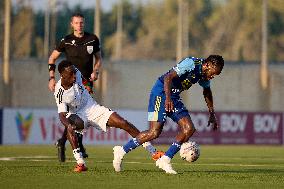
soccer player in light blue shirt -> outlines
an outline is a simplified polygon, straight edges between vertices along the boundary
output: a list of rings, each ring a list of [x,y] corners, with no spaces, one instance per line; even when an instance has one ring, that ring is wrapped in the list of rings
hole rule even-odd
[[[163,156],[156,161],[156,165],[167,173],[172,174],[176,174],[171,165],[170,161],[179,150],[182,144],[183,143],[188,141],[195,131],[195,128],[188,111],[181,100],[180,95],[182,91],[187,90],[194,84],[198,83],[203,89],[203,93],[209,112],[209,117],[208,126],[212,125],[215,131],[218,127],[218,126],[213,104],[212,92],[210,86],[210,80],[221,73],[224,63],[222,56],[218,55],[211,55],[205,59],[190,57],[185,58],[170,70],[158,78],[151,91],[148,108],[148,115],[149,129],[142,132],[132,139],[124,146],[118,146],[114,147],[114,156],[113,165],[116,171],[120,171],[122,160],[124,155],[143,143],[157,138],[161,133],[167,116],[177,123],[180,128],[180,131],[177,135],[175,140]]]

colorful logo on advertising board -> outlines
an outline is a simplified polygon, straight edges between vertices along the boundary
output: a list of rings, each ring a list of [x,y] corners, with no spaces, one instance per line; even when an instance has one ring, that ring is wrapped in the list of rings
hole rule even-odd
[[[19,137],[21,142],[27,142],[27,140],[29,136],[30,130],[32,126],[33,119],[33,115],[34,114],[30,113],[25,117],[18,112],[17,113],[16,118],[15,116],[18,131]]]

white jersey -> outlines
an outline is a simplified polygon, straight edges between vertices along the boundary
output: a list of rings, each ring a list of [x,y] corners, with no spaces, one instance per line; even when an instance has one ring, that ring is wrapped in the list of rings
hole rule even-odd
[[[61,79],[58,81],[55,87],[55,91],[54,94],[56,101],[58,109],[58,113],[65,112],[71,113],[75,113],[83,109],[87,106],[90,105],[97,104],[90,95],[82,83],[82,76],[79,70],[77,68],[76,71],[76,81],[71,88],[70,88],[66,90],[62,87],[61,83]]]
[[[66,90],[62,87],[61,83],[61,79],[56,83],[55,90],[54,94],[56,101],[58,109],[58,113],[66,112],[68,118],[72,114],[76,114],[84,121],[85,129],[91,126],[95,127],[101,130],[106,131],[107,123],[109,118],[113,112],[113,111],[105,107],[98,104],[90,95],[88,91],[87,91],[82,83],[82,75],[78,69],[76,69],[76,80],[72,87]]]

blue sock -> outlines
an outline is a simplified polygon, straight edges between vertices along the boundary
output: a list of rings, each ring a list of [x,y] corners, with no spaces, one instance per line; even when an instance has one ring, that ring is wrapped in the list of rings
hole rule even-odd
[[[173,142],[172,144],[165,154],[167,156],[171,158],[172,159],[175,154],[179,151],[181,147],[181,143],[177,142]]]
[[[123,148],[126,153],[127,153],[132,150],[139,146],[140,146],[140,145],[136,138],[131,138],[133,139],[129,140],[129,142],[124,145]]]

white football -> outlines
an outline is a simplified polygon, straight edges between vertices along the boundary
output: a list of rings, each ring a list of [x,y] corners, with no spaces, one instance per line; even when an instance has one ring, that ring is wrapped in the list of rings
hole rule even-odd
[[[189,162],[193,162],[197,160],[199,158],[200,154],[200,147],[196,142],[192,141],[187,141],[189,142],[186,142],[181,145],[180,154],[180,155],[182,159],[187,161]]]

